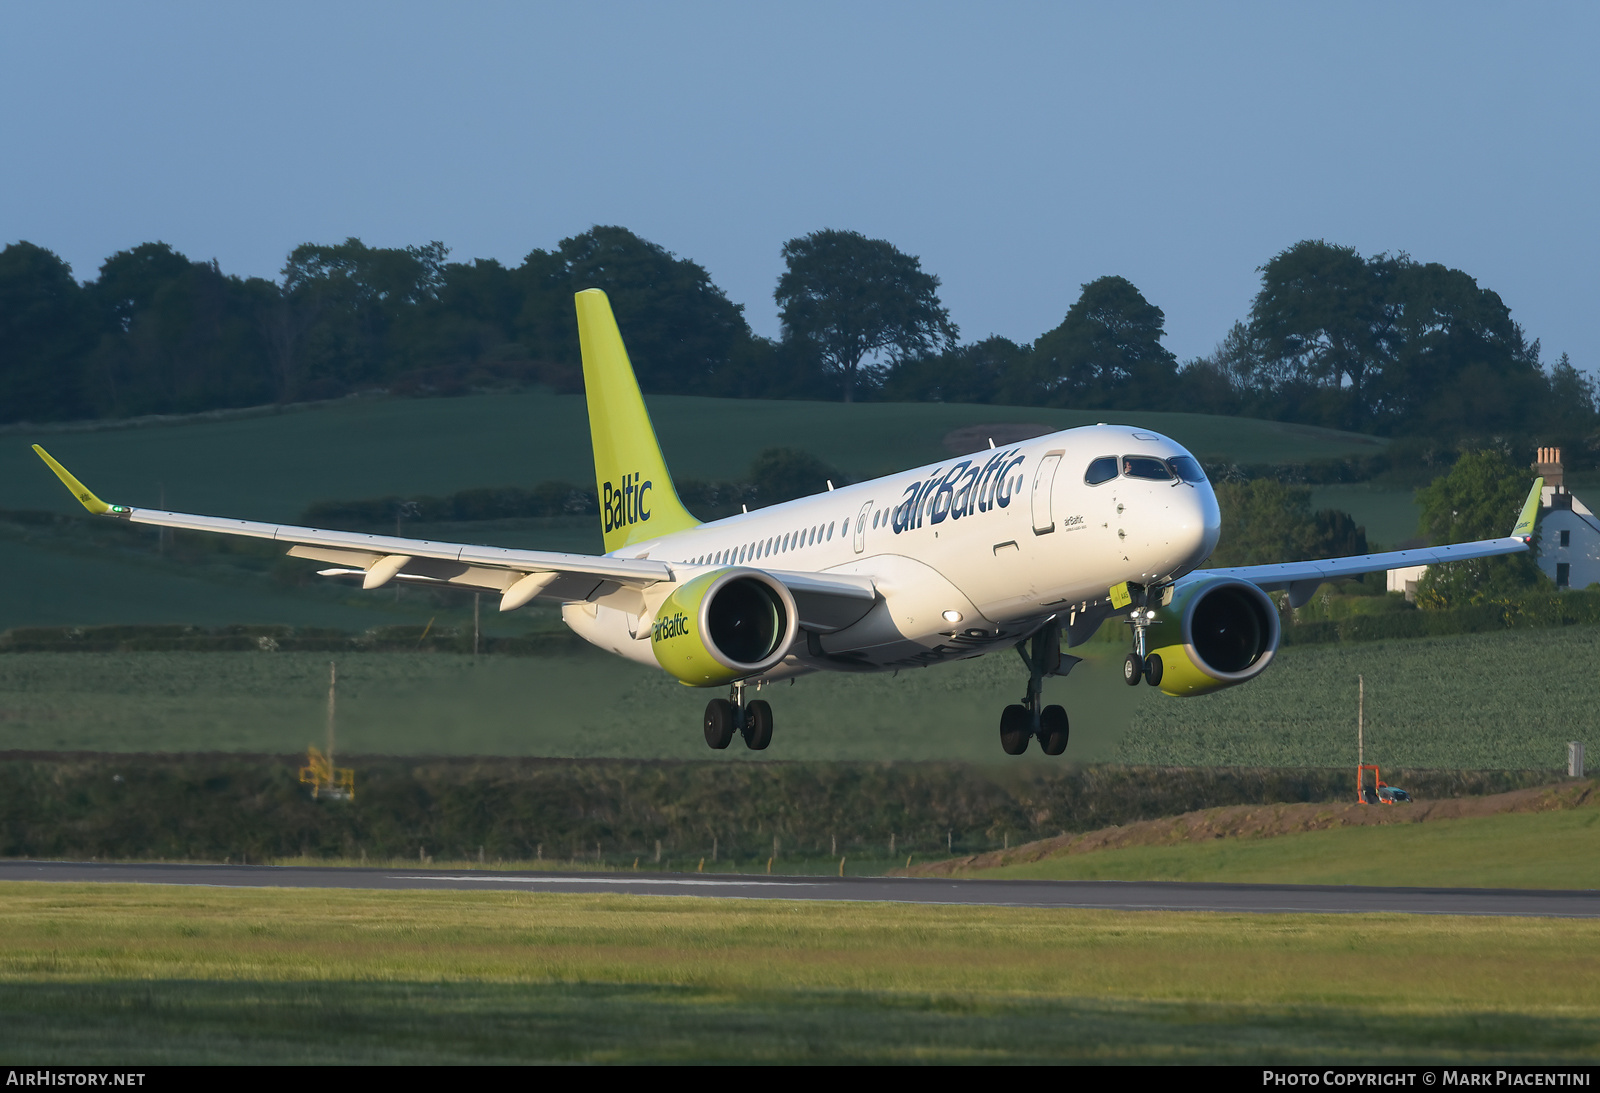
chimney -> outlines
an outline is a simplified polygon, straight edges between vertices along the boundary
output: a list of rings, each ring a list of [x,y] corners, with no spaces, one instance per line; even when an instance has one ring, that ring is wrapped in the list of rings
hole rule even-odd
[[[1544,478],[1546,486],[1555,488],[1556,492],[1564,492],[1564,482],[1560,448],[1538,448],[1535,473]]]

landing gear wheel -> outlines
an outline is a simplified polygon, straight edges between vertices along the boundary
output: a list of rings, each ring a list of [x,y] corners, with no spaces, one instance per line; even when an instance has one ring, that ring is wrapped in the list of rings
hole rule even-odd
[[[749,703],[745,710],[745,717],[742,729],[743,739],[750,750],[765,750],[771,742],[773,728],[773,716],[769,703],[763,700],[757,700]]]
[[[1067,745],[1069,736],[1069,719],[1065,709],[1058,705],[1044,707],[1040,715],[1040,724],[1038,732],[1041,748],[1048,755],[1055,756],[1063,753]]]
[[[1002,714],[1000,729],[1002,748],[1008,755],[1021,755],[1027,750],[1029,739],[1033,735],[1030,712],[1027,707],[1019,704],[1006,706]]]
[[[1136,652],[1130,652],[1127,656],[1124,663],[1124,680],[1130,686],[1136,686],[1140,683],[1145,671],[1145,660]]]
[[[731,703],[721,698],[710,701],[705,709],[704,730],[706,743],[713,749],[722,750],[728,747],[734,735],[737,718],[735,709]]]
[[[1145,659],[1144,678],[1147,683],[1152,686],[1160,686],[1163,674],[1163,665],[1162,658],[1157,654],[1152,654]]]

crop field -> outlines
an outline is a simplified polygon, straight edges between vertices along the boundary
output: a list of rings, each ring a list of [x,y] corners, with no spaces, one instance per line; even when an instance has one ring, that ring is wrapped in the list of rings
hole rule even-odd
[[[1290,647],[1282,651],[1263,675],[1246,685],[1196,699],[1139,702],[1115,752],[1117,762],[1173,765],[1354,766],[1357,754],[1357,678],[1365,679],[1365,758],[1386,767],[1493,769],[1564,769],[1568,741],[1583,740],[1596,747],[1600,685],[1593,666],[1600,661],[1600,627],[1574,626],[1400,641]]]
[[[701,731],[702,709],[720,691],[685,688],[666,674],[598,653],[557,657],[481,657],[435,654],[340,654],[337,740],[342,753],[716,759],[723,761],[818,759],[963,759],[992,762],[999,758],[998,714],[1026,685],[1021,663],[1009,652],[898,676],[818,674],[762,691],[776,709],[777,729],[771,749],[759,754],[736,745],[718,757],[707,751]],[[288,754],[324,739],[329,656],[320,653],[19,653],[0,656],[0,750],[223,751]],[[1068,679],[1047,682],[1048,699],[1073,703],[1073,755],[1081,761],[1110,758],[1133,705],[1152,697],[1120,683],[1120,647],[1096,644]],[[1031,761],[1051,762],[1033,749]]]
[[[1261,838],[1232,838],[1167,846],[1140,846],[1048,857],[1043,860],[960,874],[997,878],[1067,879],[1515,888],[1600,888],[1600,807],[1581,809],[1314,831]]]
[[[1401,641],[1289,647],[1255,682],[1201,698],[1175,699],[1120,683],[1120,645],[1093,642],[1074,651],[1086,658],[1068,678],[1046,681],[1046,700],[1068,706],[1074,728],[1066,760],[1151,766],[1348,767],[1356,762],[1356,679],[1366,677],[1365,758],[1394,769],[1551,770],[1564,767],[1567,740],[1596,741],[1594,665],[1600,658],[1600,627],[1576,626]],[[339,741],[346,753],[707,759],[698,721],[711,692],[682,687],[663,674],[597,653],[556,657],[471,657],[442,654],[356,653],[340,655]],[[0,656],[0,750],[191,751],[291,752],[322,740],[329,656],[309,653],[19,653]],[[947,759],[1000,763],[997,724],[1000,707],[1018,699],[1023,685],[1021,665],[1007,652],[894,676],[819,674],[765,690],[778,718],[775,742],[765,754],[731,749],[717,760]],[[1021,762],[1052,762],[1031,749]]]
[[[1220,1062],[1249,1063],[1590,1061],[1600,1047],[1600,923],[1584,920],[1383,915],[1291,916],[1111,912],[508,893],[403,893],[11,883],[0,890],[0,1062],[35,1064],[571,1062]],[[1373,968],[1405,968],[1404,975],[1373,975]]]

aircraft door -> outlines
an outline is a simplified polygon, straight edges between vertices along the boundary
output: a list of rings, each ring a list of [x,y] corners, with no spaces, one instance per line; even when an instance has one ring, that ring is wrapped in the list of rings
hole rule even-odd
[[[1055,530],[1052,501],[1054,479],[1064,453],[1058,450],[1045,454],[1034,479],[1031,497],[1032,521],[1033,530],[1036,535],[1048,534]]]
[[[858,515],[854,532],[854,552],[859,554],[864,552],[867,523],[872,511],[874,502],[869,500],[862,507]]]

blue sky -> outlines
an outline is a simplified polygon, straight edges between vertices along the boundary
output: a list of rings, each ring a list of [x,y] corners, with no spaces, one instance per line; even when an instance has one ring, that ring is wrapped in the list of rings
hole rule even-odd
[[[944,4],[940,3],[238,4],[11,3],[0,11],[0,244],[24,238],[58,252],[85,278],[112,252],[158,238],[234,273],[274,277],[295,244],[357,236],[376,246],[444,240],[456,260],[490,256],[508,263],[597,223],[618,223],[706,267],[762,334],[778,333],[772,294],[784,240],[823,227],[858,230],[921,256],[966,339],[997,333],[1025,342],[1058,323],[1084,282],[1109,272],[1126,276],[1167,313],[1168,346],[1183,359],[1209,350],[1249,307],[1262,262],[1299,239],[1314,238],[1458,266],[1501,295],[1550,361],[1566,350],[1583,369],[1600,367],[1599,296],[1600,4]]]

